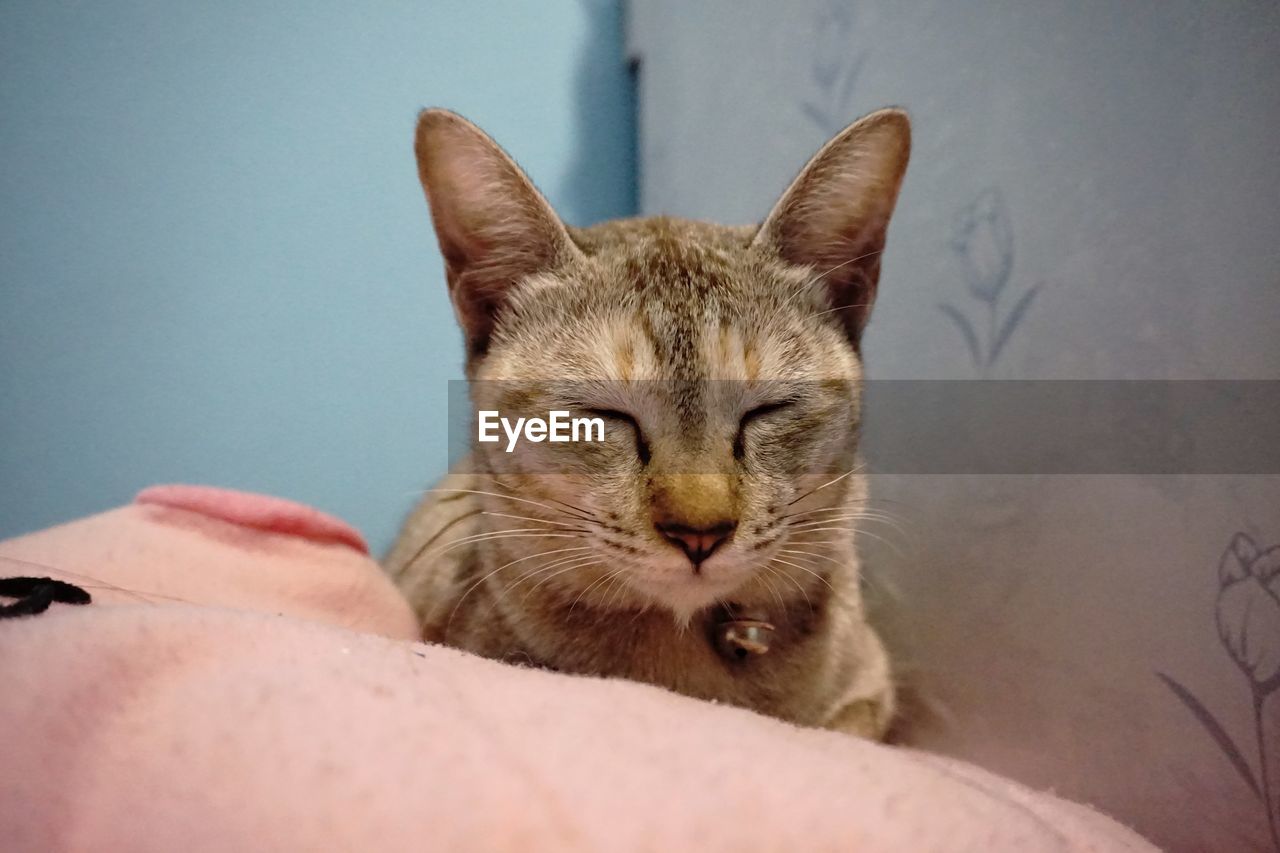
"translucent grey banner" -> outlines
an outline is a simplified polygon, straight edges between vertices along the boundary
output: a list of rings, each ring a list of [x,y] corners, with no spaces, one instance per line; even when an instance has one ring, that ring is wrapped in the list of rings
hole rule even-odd
[[[525,472],[580,473],[625,453],[647,454],[661,448],[676,448],[668,463],[688,472],[724,471],[728,452],[749,460],[751,453],[792,453],[818,437],[857,432],[860,451],[869,473],[1003,475],[1280,475],[1280,380],[1090,381],[1056,380],[880,380],[861,383],[709,381],[661,382],[542,380],[535,382],[450,382],[448,451],[451,467],[464,467],[473,448]],[[573,419],[601,418],[608,440],[593,443],[584,422],[576,437],[571,434]],[[566,441],[553,442],[554,425],[548,424],[541,439],[533,419],[556,420]],[[483,426],[489,441],[479,442]]]

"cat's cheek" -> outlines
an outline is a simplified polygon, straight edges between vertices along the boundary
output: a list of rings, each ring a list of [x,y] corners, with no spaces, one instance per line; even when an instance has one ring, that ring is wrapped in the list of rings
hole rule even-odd
[[[601,442],[526,443],[519,449],[530,468],[546,474],[563,474],[605,479],[616,476],[636,476],[638,472],[634,457],[626,441],[619,439],[607,439]]]

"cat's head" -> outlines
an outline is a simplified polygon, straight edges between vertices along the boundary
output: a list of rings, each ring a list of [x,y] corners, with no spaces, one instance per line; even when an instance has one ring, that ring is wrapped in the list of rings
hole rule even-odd
[[[804,590],[831,568],[800,552],[826,554],[850,518],[836,510],[858,496],[859,477],[817,487],[854,469],[859,418],[860,340],[875,296],[886,232],[909,158],[909,121],[901,110],[879,110],[843,130],[813,157],[759,226],[725,227],[664,217],[609,222],[586,229],[568,228],[508,155],[473,124],[445,110],[423,112],[415,138],[418,166],[445,261],[449,292],[464,335],[474,402],[513,420],[562,410],[605,418],[605,442],[524,443],[508,454],[505,442],[475,445],[480,469],[495,476],[495,491],[519,495],[526,504],[508,503],[508,513],[573,531],[590,545],[578,570],[558,572],[548,583],[570,592],[608,589],[616,599],[661,604],[684,616],[714,602]],[[552,537],[519,542],[550,551],[567,543]],[[547,562],[525,561],[528,572]]]

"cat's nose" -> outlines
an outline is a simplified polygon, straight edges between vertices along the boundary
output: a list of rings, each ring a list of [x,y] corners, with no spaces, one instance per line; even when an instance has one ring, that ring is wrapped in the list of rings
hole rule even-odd
[[[694,565],[695,569],[731,536],[736,527],[736,521],[723,521],[707,527],[693,527],[679,523],[661,522],[655,525],[661,534],[670,542],[683,550]]]

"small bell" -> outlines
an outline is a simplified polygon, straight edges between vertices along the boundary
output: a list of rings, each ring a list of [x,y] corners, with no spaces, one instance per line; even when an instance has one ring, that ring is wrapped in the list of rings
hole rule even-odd
[[[768,653],[776,629],[774,625],[762,619],[731,619],[718,623],[715,630],[715,641],[718,651],[727,658],[733,660],[744,660],[751,656]]]

